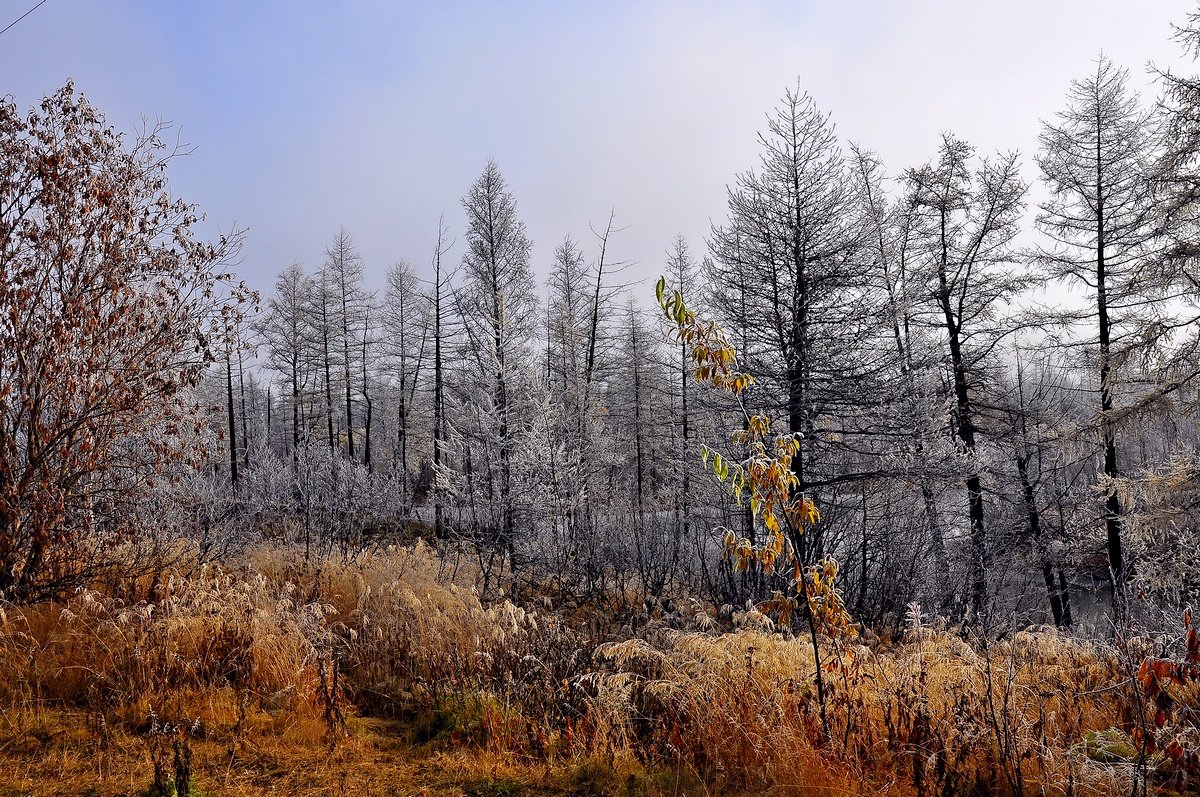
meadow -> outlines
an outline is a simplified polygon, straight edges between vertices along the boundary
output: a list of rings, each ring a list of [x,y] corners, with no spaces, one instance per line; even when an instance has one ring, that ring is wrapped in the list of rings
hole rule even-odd
[[[470,566],[450,562],[420,542],[343,560],[308,561],[293,548],[257,548],[227,566],[181,561],[168,572],[79,590],[65,601],[3,606],[0,624],[0,794],[172,795],[184,794],[547,795],[875,794],[892,795],[1014,794],[1103,795],[1187,788],[1197,742],[1195,665],[1181,640],[1082,641],[1043,627],[991,638],[927,626],[915,615],[897,638],[820,639],[829,731],[820,722],[812,645],[752,608],[730,613],[688,598],[633,603],[616,594],[584,603],[562,596],[481,602]]]

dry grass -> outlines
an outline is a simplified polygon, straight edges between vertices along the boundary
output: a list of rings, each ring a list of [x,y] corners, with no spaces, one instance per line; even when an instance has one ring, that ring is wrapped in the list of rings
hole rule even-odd
[[[1086,793],[1094,774],[1103,781],[1096,793],[1107,793],[1115,772],[1091,772],[1093,762],[1069,750],[1091,731],[1109,728],[1121,720],[1127,693],[1119,688],[1123,670],[1116,655],[1051,635],[1020,634],[983,652],[948,634],[923,632],[891,650],[881,651],[827,641],[824,665],[829,693],[830,738],[824,738],[813,681],[813,652],[807,640],[787,639],[757,630],[720,635],[676,634],[655,646],[635,640],[602,647],[598,656],[624,673],[604,678],[615,725],[622,722],[627,744],[682,757],[706,780],[748,789],[781,788],[788,793],[901,794],[957,794],[983,792]],[[631,717],[655,717],[654,726],[630,721]],[[1082,701],[1079,692],[1097,690]]]
[[[259,550],[236,566],[170,573],[137,588],[155,600],[128,605],[105,591],[81,591],[64,604],[4,608],[0,615],[0,794],[146,794],[156,779],[172,778],[179,751],[199,793],[208,794],[454,794],[934,794],[1009,793],[1081,795],[1128,793],[1136,771],[1125,733],[1139,720],[1128,660],[1109,648],[1044,633],[1022,633],[985,647],[921,628],[890,649],[824,641],[830,736],[823,734],[813,682],[813,654],[809,642],[773,632],[762,616],[745,615],[742,629],[718,633],[650,627],[640,638],[605,643],[548,610],[536,614],[507,602],[485,606],[472,589],[470,572],[451,579],[437,556],[420,545],[347,562],[308,564],[291,551]]]

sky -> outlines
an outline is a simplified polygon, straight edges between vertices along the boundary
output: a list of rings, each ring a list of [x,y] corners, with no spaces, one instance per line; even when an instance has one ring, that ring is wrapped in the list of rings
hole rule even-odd
[[[315,270],[330,239],[344,226],[364,257],[369,288],[381,288],[386,266],[405,259],[426,275],[443,212],[458,258],[463,251],[461,198],[489,158],[498,161],[532,240],[535,272],[546,275],[556,246],[567,233],[594,254],[593,228],[616,216],[609,257],[631,263],[624,277],[650,285],[677,233],[702,255],[711,224],[724,220],[727,185],[757,162],[756,135],[786,89],[798,84],[833,118],[840,136],[878,152],[892,176],[934,158],[940,134],[951,131],[984,152],[1018,150],[1032,183],[1039,125],[1061,108],[1071,80],[1087,73],[1101,51],[1130,70],[1132,85],[1150,99],[1157,93],[1147,63],[1198,70],[1171,39],[1171,23],[1182,24],[1197,5],[1183,0],[850,0],[502,2],[419,2],[272,0],[48,0],[0,38],[0,90],[26,109],[70,79],[117,129],[133,134],[145,119],[167,121],[192,151],[170,167],[172,190],[207,213],[204,234],[247,227],[239,271],[251,286],[268,293],[277,273],[295,261]],[[29,9],[37,0],[0,0],[0,28]]]

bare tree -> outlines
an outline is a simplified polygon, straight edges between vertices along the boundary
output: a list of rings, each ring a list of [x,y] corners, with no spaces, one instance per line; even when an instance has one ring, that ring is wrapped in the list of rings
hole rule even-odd
[[[532,246],[517,212],[516,203],[494,161],[489,161],[461,201],[467,216],[466,249],[462,261],[465,275],[464,320],[473,342],[491,404],[487,411],[494,423],[494,447],[498,468],[493,478],[489,467],[488,482],[493,485],[499,506],[497,540],[512,566],[515,549],[515,512],[512,471],[517,418],[512,414],[521,368],[528,362],[537,299],[529,260]]]
[[[294,465],[298,456],[302,435],[302,398],[308,388],[311,377],[311,344],[307,320],[311,294],[314,289],[312,280],[299,263],[294,263],[277,276],[273,297],[269,299],[265,313],[256,325],[256,331],[265,346],[268,367],[283,377],[290,395],[291,431],[291,451]]]
[[[411,265],[402,261],[389,268],[386,277],[387,284],[380,319],[385,354],[389,361],[389,369],[396,382],[396,438],[393,459],[398,464],[403,482],[407,484],[409,469],[409,422],[416,390],[419,381],[428,328],[429,313],[425,312],[426,298],[420,290],[417,277]]]
[[[1101,55],[1092,74],[1071,84],[1065,109],[1057,114],[1057,123],[1044,123],[1037,161],[1051,196],[1041,207],[1036,222],[1045,239],[1038,256],[1047,277],[1079,286],[1091,294],[1093,304],[1059,316],[1069,333],[1082,333],[1083,339],[1068,339],[1066,344],[1083,352],[1096,372],[1102,446],[1102,474],[1109,480],[1119,479],[1116,403],[1121,367],[1153,345],[1173,326],[1166,312],[1169,288],[1151,268],[1157,243],[1152,174],[1155,135],[1152,114],[1128,88],[1128,73]],[[1128,572],[1122,535],[1122,504],[1116,489],[1108,489],[1104,506],[1107,552],[1113,588],[1114,609],[1120,616],[1122,588]]]
[[[997,313],[1022,286],[1020,277],[1011,269],[1016,256],[1011,246],[1018,232],[1026,186],[1019,177],[1015,152],[992,160],[982,159],[972,174],[973,147],[949,135],[945,135],[936,162],[909,171],[906,180],[923,253],[927,289],[932,305],[924,320],[940,330],[946,350],[953,405],[952,430],[965,458],[965,474],[971,546],[971,609],[978,615],[984,608],[987,596],[987,534],[979,446],[980,421],[977,400],[985,375],[985,365],[1000,340],[1014,328],[998,322]]]
[[[678,347],[677,371],[678,401],[676,423],[680,436],[678,463],[678,484],[674,504],[675,523],[676,527],[674,535],[676,541],[690,537],[691,489],[691,473],[694,467],[695,455],[691,445],[691,415],[688,390],[693,371],[686,345],[681,342]],[[682,235],[677,234],[667,255],[666,274],[668,286],[684,295],[703,292],[699,289],[700,276],[698,267]]]
[[[855,186],[839,147],[832,124],[807,95],[791,89],[768,119],[766,132],[759,134],[760,168],[740,174],[728,193],[728,223],[712,228],[713,281],[744,286],[745,292],[714,292],[713,305],[723,324],[745,331],[744,362],[760,381],[757,397],[768,410],[773,404],[786,415],[788,430],[802,438],[801,451],[791,460],[800,495],[856,477],[841,471],[828,452],[830,442],[851,432],[863,403],[862,381],[878,365],[865,341],[874,336],[872,313],[866,311],[858,273],[868,231]],[[811,539],[798,540],[797,548],[805,561],[821,557],[823,529],[815,529]],[[742,308],[748,308],[747,317],[739,317]]]
[[[920,270],[921,250],[914,225],[919,216],[914,205],[904,197],[890,199],[884,188],[883,165],[875,154],[852,144],[852,164],[868,225],[868,244],[863,253],[862,279],[882,298],[877,307],[880,329],[890,340],[891,357],[883,357],[886,367],[880,379],[886,388],[878,394],[885,411],[873,430],[880,441],[896,441],[879,446],[880,469],[895,490],[914,483],[920,495],[927,535],[912,561],[928,562],[923,574],[932,604],[945,612],[950,594],[945,574],[949,572],[943,526],[937,497],[948,483],[943,428],[947,425],[941,397],[939,344],[915,318],[927,297]],[[863,538],[859,561],[859,602],[864,602],[868,586],[868,558],[871,547],[866,537],[872,530],[868,515],[869,496],[863,483]],[[889,593],[897,583],[895,568],[889,568],[888,584],[875,590],[881,610],[888,603]],[[906,604],[908,600],[893,601],[893,609]]]
[[[445,411],[445,374],[443,349],[446,336],[444,316],[448,309],[446,298],[449,292],[453,274],[443,265],[443,257],[451,244],[447,241],[443,218],[439,216],[438,235],[433,255],[434,277],[431,293],[434,354],[433,437],[433,463],[432,474],[435,511],[435,536],[441,540],[445,534],[445,497],[442,485],[444,478],[443,470],[446,466],[447,430]]]
[[[355,362],[352,351],[362,336],[359,333],[367,327],[370,298],[362,288],[363,262],[348,233],[342,228],[325,250],[326,259],[321,272],[321,281],[332,307],[323,309],[323,319],[330,322],[342,369],[342,375],[348,455],[352,461],[356,459],[355,442],[357,431],[354,420],[354,392],[355,376],[352,372]],[[367,386],[361,384],[360,393]]]

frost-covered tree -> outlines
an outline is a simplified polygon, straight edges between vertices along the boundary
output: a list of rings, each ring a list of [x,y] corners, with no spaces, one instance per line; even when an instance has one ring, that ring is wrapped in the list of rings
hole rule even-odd
[[[1128,86],[1128,73],[1101,55],[1093,72],[1071,84],[1065,108],[1057,114],[1057,121],[1043,125],[1037,162],[1051,196],[1041,207],[1036,223],[1044,238],[1038,258],[1047,276],[1087,292],[1089,303],[1059,317],[1068,327],[1067,344],[1081,353],[1095,375],[1101,433],[1101,471],[1108,481],[1121,477],[1117,425],[1122,376],[1169,331],[1169,285],[1153,267],[1159,242],[1154,198],[1155,128],[1152,114]],[[1104,513],[1107,556],[1113,585],[1114,607],[1118,607],[1128,570],[1122,532],[1123,507],[1117,490],[1106,490]]]
[[[426,354],[429,341],[429,301],[422,291],[415,270],[408,262],[401,261],[390,267],[386,274],[386,288],[379,316],[380,340],[386,371],[394,382],[396,435],[394,440],[393,459],[406,481],[409,470],[409,453],[412,442],[410,431],[410,420],[423,367],[427,362]]]
[[[298,457],[301,441],[305,434],[303,427],[303,397],[314,379],[311,340],[309,333],[308,311],[313,284],[312,279],[299,263],[295,263],[278,275],[264,314],[254,326],[262,343],[268,368],[281,376],[289,398],[287,406],[290,414],[290,447],[294,461]]]
[[[904,196],[892,197],[887,190],[883,164],[873,152],[851,145],[851,165],[868,228],[862,259],[861,281],[875,297],[873,308],[878,317],[879,369],[873,379],[882,411],[872,418],[869,441],[881,478],[875,479],[875,490],[862,490],[861,545],[853,562],[859,566],[846,572],[857,582],[856,610],[869,612],[868,599],[879,612],[894,612],[918,597],[925,605],[945,610],[951,595],[943,513],[939,498],[954,482],[953,448],[943,433],[949,422],[942,393],[941,348],[934,331],[917,322],[920,311],[929,299],[923,275],[917,206]],[[923,511],[906,519],[924,526],[924,533],[895,535],[897,516],[894,505],[917,502]],[[921,562],[920,568],[904,567],[904,561]],[[920,496],[919,501],[908,498],[912,489]],[[869,522],[874,510],[879,520]],[[880,562],[873,569],[870,558]]]
[[[759,135],[760,166],[738,175],[728,192],[728,219],[712,229],[711,245],[715,284],[742,286],[741,292],[714,290],[712,303],[720,321],[745,336],[744,363],[760,382],[754,397],[764,408],[785,416],[788,430],[802,437],[801,451],[790,462],[802,494],[827,488],[847,477],[828,444],[852,429],[862,403],[862,379],[875,364],[863,342],[873,336],[873,314],[864,311],[860,262],[868,230],[854,183],[828,115],[820,111],[808,95],[791,89],[767,120],[767,130]],[[800,553],[806,560],[820,557],[820,528]]]
[[[473,402],[477,412],[473,425],[484,463],[482,479],[495,510],[494,539],[511,564],[515,548],[516,496],[513,489],[513,459],[517,454],[515,442],[523,419],[520,414],[523,382],[529,378],[538,302],[530,263],[532,244],[517,213],[516,202],[494,160],[489,162],[461,200],[467,221],[462,262],[464,283],[460,305],[474,369],[469,390],[475,397],[483,392],[483,402]]]
[[[356,460],[356,439],[359,435],[354,409],[356,393],[361,396],[368,388],[359,373],[360,347],[368,333],[371,298],[362,285],[364,270],[363,261],[349,234],[342,228],[325,249],[325,260],[319,276],[322,287],[322,299],[326,304],[321,311],[322,325],[329,327],[324,332],[326,358],[336,357],[339,368],[327,362],[327,371],[331,382],[335,371],[340,380],[344,403],[347,453],[351,460]],[[364,439],[368,431],[364,425],[362,432]]]
[[[1015,152],[994,159],[975,159],[972,146],[947,134],[940,147],[937,160],[908,172],[905,179],[908,201],[913,210],[914,245],[918,247],[924,300],[917,320],[936,329],[944,347],[951,412],[951,430],[964,461],[963,482],[967,495],[971,553],[970,558],[971,609],[977,614],[984,610],[987,594],[987,525],[982,473],[980,392],[986,387],[987,367],[999,341],[1014,330],[1000,315],[1024,284],[1013,263],[1017,258],[1012,243],[1018,232],[1026,186],[1020,178]]]

